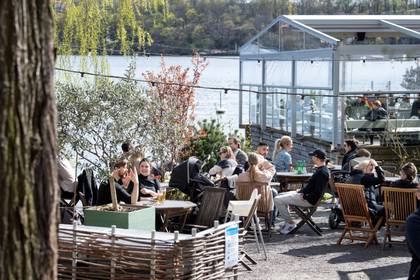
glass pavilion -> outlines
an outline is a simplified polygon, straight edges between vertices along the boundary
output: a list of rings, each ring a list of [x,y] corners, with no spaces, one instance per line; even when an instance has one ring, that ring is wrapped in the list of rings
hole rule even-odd
[[[420,16],[399,16],[395,15],[361,16],[313,16],[285,15],[279,17],[240,48],[240,80],[239,121],[241,125],[249,124],[283,131],[293,136],[307,136],[337,145],[343,142],[346,106],[358,96],[373,96],[377,98],[386,95],[385,101],[393,100],[404,95],[414,98],[420,91],[420,83],[410,83],[404,82],[407,71],[419,70],[420,58]],[[389,103],[388,112],[396,107]]]

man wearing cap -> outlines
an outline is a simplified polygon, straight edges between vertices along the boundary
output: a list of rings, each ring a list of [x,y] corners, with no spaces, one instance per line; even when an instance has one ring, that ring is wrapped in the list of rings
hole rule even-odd
[[[289,234],[296,226],[288,210],[288,205],[292,205],[304,207],[311,207],[316,204],[323,194],[324,189],[328,182],[329,178],[329,172],[326,163],[326,153],[320,149],[316,149],[308,155],[312,156],[312,160],[316,167],[314,174],[310,178],[308,184],[300,190],[281,193],[274,198],[274,202],[279,212],[279,216],[283,218],[285,222],[280,228],[280,234]]]

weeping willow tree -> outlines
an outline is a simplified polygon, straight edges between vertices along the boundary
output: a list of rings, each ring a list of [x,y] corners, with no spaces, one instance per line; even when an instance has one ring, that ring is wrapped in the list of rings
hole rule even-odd
[[[85,70],[88,59],[92,59],[92,64],[97,72],[99,65],[104,66],[98,62],[97,56],[101,54],[103,59],[109,54],[117,53],[124,55],[131,55],[147,46],[151,45],[153,41],[151,35],[142,25],[142,17],[148,16],[157,11],[165,17],[168,12],[168,5],[167,0],[63,0],[54,2],[54,20],[55,26],[54,41],[59,57],[59,64],[69,64],[70,55],[76,54],[81,56],[81,68]]]

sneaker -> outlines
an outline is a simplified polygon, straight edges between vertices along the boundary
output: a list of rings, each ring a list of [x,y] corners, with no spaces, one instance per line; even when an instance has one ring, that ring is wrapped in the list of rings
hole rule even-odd
[[[289,234],[292,230],[296,228],[296,224],[285,223],[285,225],[280,232],[281,234],[285,235]]]
[[[284,223],[283,224],[279,226],[278,231],[280,234],[284,228],[287,224],[286,222]]]

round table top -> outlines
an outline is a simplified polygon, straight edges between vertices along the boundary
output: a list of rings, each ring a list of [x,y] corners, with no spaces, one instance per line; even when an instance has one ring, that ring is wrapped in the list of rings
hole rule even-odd
[[[155,207],[157,210],[162,209],[187,209],[192,208],[197,206],[196,204],[190,201],[174,200],[166,200],[159,204],[156,200],[152,199],[142,198],[141,201],[137,202],[136,205],[140,206],[151,207]]]

